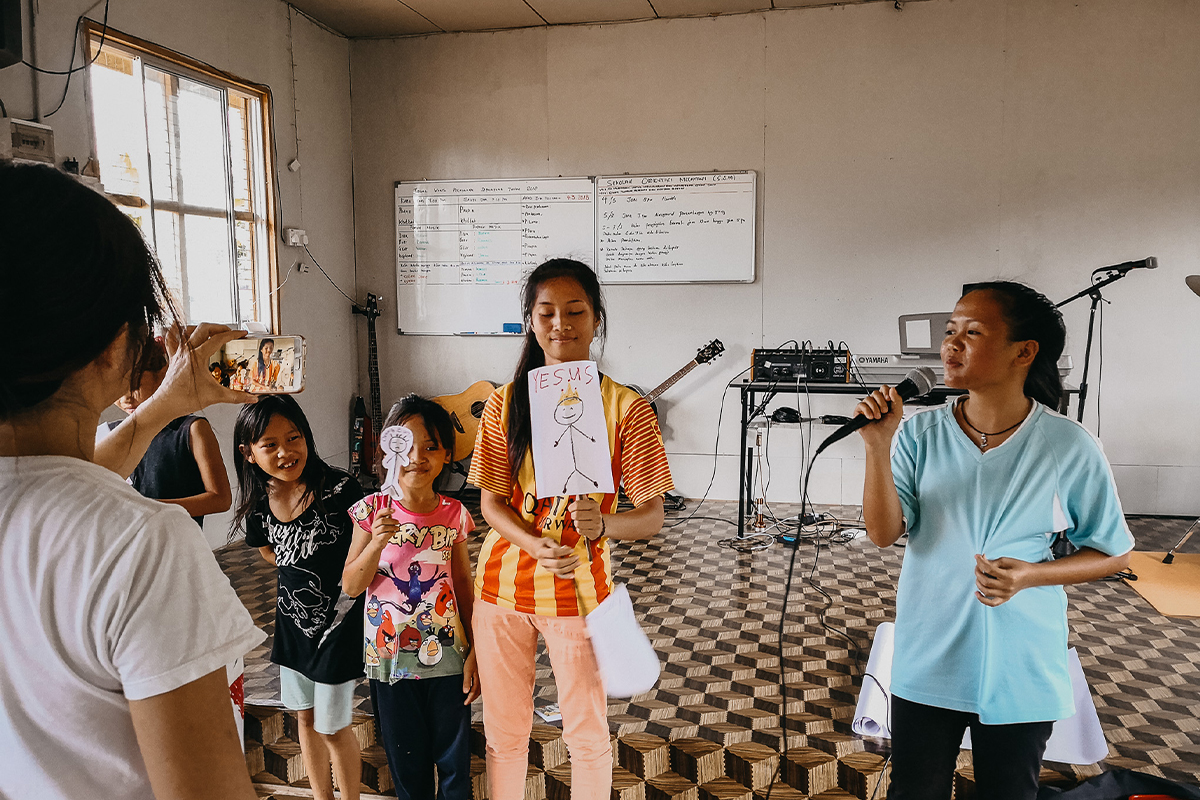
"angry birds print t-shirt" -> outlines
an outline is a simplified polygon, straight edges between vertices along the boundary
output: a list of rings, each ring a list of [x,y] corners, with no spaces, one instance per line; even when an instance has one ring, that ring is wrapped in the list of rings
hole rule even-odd
[[[451,565],[453,545],[464,541],[475,526],[470,515],[460,502],[440,495],[438,508],[428,514],[414,514],[382,492],[365,497],[349,509],[350,518],[364,530],[369,531],[376,514],[389,507],[401,527],[381,552],[377,573],[366,592],[364,635],[364,660],[366,677],[385,682],[462,674],[467,647],[453,587]]]

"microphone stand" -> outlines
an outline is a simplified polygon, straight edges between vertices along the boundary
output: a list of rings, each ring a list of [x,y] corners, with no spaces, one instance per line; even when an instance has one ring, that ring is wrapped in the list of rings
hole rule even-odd
[[[1079,397],[1077,415],[1077,421],[1082,423],[1088,391],[1088,376],[1090,364],[1090,356],[1092,345],[1097,305],[1104,300],[1100,291],[1104,287],[1109,285],[1124,277],[1129,270],[1114,270],[1107,278],[1091,285],[1087,288],[1056,304],[1056,308],[1060,308],[1079,298],[1086,296],[1091,296],[1091,303],[1089,315],[1088,332],[1086,341],[1082,379],[1079,388]]]

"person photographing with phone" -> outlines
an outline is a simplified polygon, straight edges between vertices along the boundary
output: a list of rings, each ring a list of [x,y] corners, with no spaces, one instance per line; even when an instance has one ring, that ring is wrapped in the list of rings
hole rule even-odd
[[[234,723],[225,666],[264,640],[219,567],[201,533],[182,508],[146,499],[123,481],[139,463],[152,439],[170,421],[215,403],[254,401],[253,397],[221,387],[207,370],[208,357],[244,332],[217,325],[180,328],[159,266],[134,223],[100,194],[52,167],[0,165],[0,336],[15,353],[38,353],[37,359],[16,359],[0,375],[0,643],[0,754],[0,796],[16,798],[242,798],[255,798]],[[164,330],[169,363],[160,388],[101,442],[95,442],[100,416],[116,399],[135,389],[154,358],[154,329]],[[58,326],[45,324],[50,298]]]
[[[858,405],[855,412],[875,421],[859,430],[867,449],[863,511],[868,537],[882,548],[909,534],[899,581],[890,704],[892,740],[891,800],[949,800],[963,730],[970,726],[977,791],[984,800],[1032,800],[1037,794],[1041,760],[1054,721],[1074,715],[1067,651],[1066,585],[1095,580],[1125,568],[1133,542],[1122,513],[1112,474],[1098,441],[1081,425],[1054,412],[1063,391],[1057,365],[1066,340],[1062,316],[1047,298],[1023,284],[1001,281],[975,285],[957,302],[940,347],[946,386],[968,391],[945,406],[918,412],[902,424],[903,400],[893,387],[883,386]],[[1054,561],[1049,545],[1062,530],[1079,551]]]

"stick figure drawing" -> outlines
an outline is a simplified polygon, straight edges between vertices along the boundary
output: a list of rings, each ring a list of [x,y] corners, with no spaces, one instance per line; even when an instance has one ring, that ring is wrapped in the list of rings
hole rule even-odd
[[[599,486],[598,482],[578,469],[575,446],[575,436],[579,435],[594,443],[596,439],[577,428],[576,424],[583,416],[586,406],[569,381],[566,388],[563,392],[554,410],[554,421],[565,427],[553,444],[557,448],[565,437],[568,441],[570,447],[572,470],[563,482],[563,494],[567,494],[567,487],[572,477],[577,474],[589,481],[595,488]]]
[[[538,368],[529,372],[529,390],[533,457],[537,498],[614,492],[613,465],[606,416],[609,412],[600,388],[602,377],[593,361],[578,361]]]

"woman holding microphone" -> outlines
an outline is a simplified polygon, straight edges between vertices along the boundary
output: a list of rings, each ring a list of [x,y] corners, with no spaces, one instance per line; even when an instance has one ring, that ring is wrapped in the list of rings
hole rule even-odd
[[[941,346],[946,386],[968,391],[944,406],[918,412],[901,425],[903,401],[893,387],[883,386],[857,406],[856,412],[878,422],[861,428],[867,460],[863,507],[868,536],[884,548],[909,534],[898,589],[891,703],[892,757],[891,800],[949,800],[963,730],[971,728],[976,783],[981,799],[1031,800],[1036,796],[1041,760],[1054,721],[1074,714],[1067,655],[1066,585],[1095,580],[1125,568],[1133,542],[1123,517],[1111,471],[1098,442],[1083,426],[1054,412],[1063,391],[1057,365],[1066,339],[1061,314],[1047,298],[1027,286],[1006,281],[976,285],[958,301]],[[1079,550],[1054,561],[1049,545],[1061,530]]]

